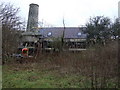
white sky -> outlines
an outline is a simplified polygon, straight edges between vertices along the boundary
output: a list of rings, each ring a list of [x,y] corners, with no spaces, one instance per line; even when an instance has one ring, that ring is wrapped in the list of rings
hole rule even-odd
[[[85,25],[85,24],[89,19],[91,17],[95,16],[99,16],[103,15],[108,17],[112,19],[118,17],[118,1],[120,0],[0,0],[0,4],[2,2],[9,2],[14,5],[16,6],[14,7],[19,7],[20,9],[20,14],[19,12],[20,17],[22,17],[26,22],[28,18],[29,6],[29,4],[34,3],[39,5],[39,21],[47,22],[47,23],[52,25],[55,26],[63,26],[63,18],[64,16],[65,25],[71,27],[76,27],[81,25]]]

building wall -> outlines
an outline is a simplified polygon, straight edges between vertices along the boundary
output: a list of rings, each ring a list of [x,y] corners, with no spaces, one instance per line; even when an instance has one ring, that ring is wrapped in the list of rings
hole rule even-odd
[[[40,39],[33,36],[22,36],[22,42],[36,42]]]

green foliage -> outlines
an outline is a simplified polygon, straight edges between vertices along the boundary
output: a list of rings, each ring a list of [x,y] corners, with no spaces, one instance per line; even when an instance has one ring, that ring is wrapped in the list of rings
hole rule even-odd
[[[63,46],[62,38],[58,37],[59,38],[55,38],[51,39],[54,41],[52,43],[51,41],[51,45],[55,50],[56,51],[62,51],[62,44]]]
[[[120,18],[116,18],[118,19],[115,19],[115,21],[112,26],[112,35],[115,36],[115,40],[116,38],[116,36],[120,36]]]
[[[97,17],[90,18],[89,22],[86,24],[87,29],[86,32],[88,35],[88,40],[92,40],[90,39],[95,40],[96,40],[97,43],[99,43],[104,40],[106,40],[110,38],[110,36],[111,30],[110,32],[111,28],[111,22],[109,18],[108,17],[100,16],[95,16]]]

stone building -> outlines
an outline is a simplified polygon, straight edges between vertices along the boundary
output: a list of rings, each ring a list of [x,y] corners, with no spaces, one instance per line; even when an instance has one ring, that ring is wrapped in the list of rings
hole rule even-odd
[[[29,11],[28,19],[27,28],[26,32],[22,33],[20,39],[21,37],[21,43],[18,49],[19,54],[21,52],[23,48],[27,48],[29,49],[29,53],[28,53],[29,55],[35,53],[45,50],[59,50],[60,48],[64,51],[65,50],[74,50],[72,51],[81,50],[85,50],[86,46],[86,40],[87,36],[84,32],[86,28],[84,27],[48,27],[48,28],[46,27],[38,28],[38,13],[39,5],[35,4],[30,4]]]

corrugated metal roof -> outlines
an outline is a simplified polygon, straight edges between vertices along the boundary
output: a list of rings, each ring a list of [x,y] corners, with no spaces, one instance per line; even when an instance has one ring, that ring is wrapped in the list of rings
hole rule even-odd
[[[44,38],[53,37],[57,38],[58,37],[62,37],[63,35],[63,31],[64,33],[64,38],[86,38],[87,36],[84,32],[83,34],[83,30],[85,30],[84,26],[83,28],[75,27],[64,27],[66,28],[62,27],[50,27],[48,28],[43,28],[39,29],[39,33],[41,33]],[[77,34],[80,33],[81,33],[81,35]],[[50,33],[51,33],[51,34],[50,35]]]

